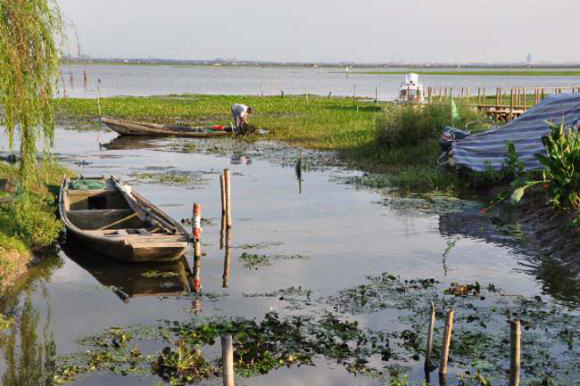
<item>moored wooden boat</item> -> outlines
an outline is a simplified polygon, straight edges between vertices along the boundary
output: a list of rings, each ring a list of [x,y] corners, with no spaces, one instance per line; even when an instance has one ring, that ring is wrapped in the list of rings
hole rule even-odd
[[[181,225],[126,185],[121,184],[115,177],[106,178],[84,178],[72,180],[65,176],[61,186],[59,198],[59,212],[67,230],[67,234],[94,250],[111,258],[129,262],[145,262],[149,261],[164,262],[177,260],[184,254],[190,235]]]
[[[142,136],[170,136],[196,138],[206,138],[227,136],[232,134],[231,130],[226,130],[223,126],[197,127],[182,125],[177,126],[157,124],[153,123],[126,120],[122,120],[102,117],[101,121],[114,131],[121,135]]]

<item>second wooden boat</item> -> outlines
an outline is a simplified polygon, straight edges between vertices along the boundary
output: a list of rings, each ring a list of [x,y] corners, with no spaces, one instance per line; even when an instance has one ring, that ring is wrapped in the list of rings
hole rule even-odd
[[[166,125],[144,122],[106,118],[102,117],[101,121],[114,131],[121,135],[140,136],[170,136],[196,138],[203,138],[220,137],[232,135],[232,131],[222,126],[198,127],[183,125]]]
[[[120,183],[115,177],[105,178],[63,179],[59,197],[59,212],[69,235],[96,251],[113,259],[131,262],[144,262],[151,261],[164,262],[178,260],[184,253],[190,237],[187,231],[181,225],[129,187]]]

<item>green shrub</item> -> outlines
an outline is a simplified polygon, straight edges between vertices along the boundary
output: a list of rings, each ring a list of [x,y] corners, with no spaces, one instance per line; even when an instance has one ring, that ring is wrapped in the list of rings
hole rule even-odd
[[[574,128],[566,129],[564,124],[559,125],[552,125],[550,135],[542,138],[542,141],[546,149],[547,155],[536,154],[536,156],[545,167],[544,176],[544,180],[549,181],[548,190],[552,204],[557,207],[568,207],[576,209],[580,209],[580,131]]]
[[[384,110],[386,112],[376,120],[376,125],[378,142],[388,148],[398,148],[408,146],[415,146],[428,139],[437,138],[441,134],[444,127],[451,125],[451,105],[445,104],[433,104],[420,106],[407,105]],[[480,113],[465,105],[459,105],[458,108],[460,119],[453,121],[453,126],[460,128],[464,128],[467,123],[484,121],[485,117]],[[483,125],[470,125],[469,129],[477,129]]]
[[[58,236],[62,228],[62,224],[57,218],[54,209],[51,196],[45,195],[27,194],[29,195],[19,197],[12,202],[0,208],[0,230],[6,236],[11,238],[15,237],[21,240],[28,246],[33,249],[42,248],[51,245]]]

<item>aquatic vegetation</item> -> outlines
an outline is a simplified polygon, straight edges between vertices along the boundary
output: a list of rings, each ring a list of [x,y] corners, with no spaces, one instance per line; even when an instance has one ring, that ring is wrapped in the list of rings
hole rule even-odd
[[[296,287],[293,286],[288,288],[264,293],[255,293],[249,294],[243,293],[244,297],[254,298],[259,297],[265,297],[276,298],[281,301],[287,302],[290,306],[287,308],[295,310],[302,309],[306,306],[314,304],[312,297],[312,291],[301,287],[302,286]]]
[[[522,371],[524,384],[531,385],[549,382],[564,384],[575,376],[575,365],[580,359],[579,314],[546,301],[539,296],[530,298],[506,294],[492,284],[454,284],[448,292],[434,279],[406,279],[387,273],[368,277],[368,283],[341,291],[335,296],[312,300],[310,290],[299,287],[292,287],[268,293],[244,295],[249,297],[266,296],[283,300],[316,304],[320,312],[316,315],[296,315],[283,317],[273,312],[267,313],[261,320],[215,317],[195,318],[189,321],[161,321],[158,325],[114,328],[81,341],[90,351],[76,355],[74,362],[61,357],[58,362],[59,372],[67,368],[78,376],[87,372],[107,370],[120,374],[140,373],[152,365],[156,373],[175,384],[183,384],[219,376],[221,361],[209,354],[222,335],[232,335],[234,344],[234,365],[238,376],[249,377],[270,372],[283,367],[313,365],[315,357],[342,365],[350,373],[377,377],[389,385],[414,384],[407,376],[406,364],[411,365],[424,357],[426,326],[432,300],[436,305],[437,325],[435,329],[434,358],[439,356],[441,344],[441,322],[448,307],[456,310],[450,364],[460,375],[455,380],[464,385],[484,385],[504,379],[509,365],[509,330],[506,326],[506,320],[520,319],[523,327]],[[363,328],[355,321],[349,320],[348,315],[367,314],[388,310],[389,317],[394,318],[396,327],[380,331]],[[135,348],[142,344],[165,347],[158,352],[145,355]],[[327,312],[326,306],[332,307],[334,312]]]
[[[147,171],[145,172],[134,172],[129,175],[132,178],[140,182],[157,183],[172,185],[189,185],[193,184],[198,185],[205,184],[209,181],[205,177],[205,173],[173,170],[166,170],[162,172]]]
[[[144,277],[149,278],[167,278],[174,277],[178,276],[178,273],[174,272],[163,272],[156,270],[151,270],[140,274]]]
[[[580,337],[580,332],[572,332],[570,326],[580,326],[580,314],[542,299],[538,296],[531,298],[506,294],[491,283],[486,288],[478,283],[462,285],[457,283],[448,289],[441,290],[436,281],[425,279],[403,280],[396,276],[385,273],[379,276],[369,278],[368,284],[341,291],[338,295],[325,300],[338,312],[356,314],[377,312],[383,310],[400,310],[397,319],[404,327],[396,337],[391,336],[391,342],[405,349],[407,355],[418,359],[423,353],[426,330],[425,324],[430,314],[431,300],[437,307],[437,319],[443,319],[445,309],[455,309],[456,315],[451,351],[451,365],[462,369],[480,371],[491,379],[503,377],[509,367],[509,332],[506,326],[506,320],[520,319],[523,326],[522,368],[525,375],[525,382],[530,384],[552,378],[559,384],[566,384],[574,373],[574,364],[580,360],[580,348],[574,344]],[[434,347],[435,353],[439,352],[441,342],[436,332]]]
[[[256,270],[261,267],[265,267],[271,265],[273,261],[278,260],[284,260],[305,259],[309,257],[301,255],[262,255],[243,252],[239,259],[243,261],[245,267],[250,269],[254,269]]]
[[[233,247],[235,248],[247,250],[250,249],[264,249],[275,246],[280,246],[284,244],[281,242],[263,242],[261,243],[251,243],[243,244]]]
[[[219,370],[204,359],[200,350],[187,344],[183,339],[179,339],[175,349],[166,346],[159,355],[156,362],[152,366],[153,372],[157,374],[163,379],[175,385],[190,383],[219,375]]]

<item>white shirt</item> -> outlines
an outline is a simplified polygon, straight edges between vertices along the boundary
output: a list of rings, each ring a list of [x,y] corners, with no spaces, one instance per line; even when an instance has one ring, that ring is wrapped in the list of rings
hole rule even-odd
[[[243,104],[233,104],[231,108],[232,112],[232,114],[236,117],[246,118],[248,114],[248,106],[247,106]]]

